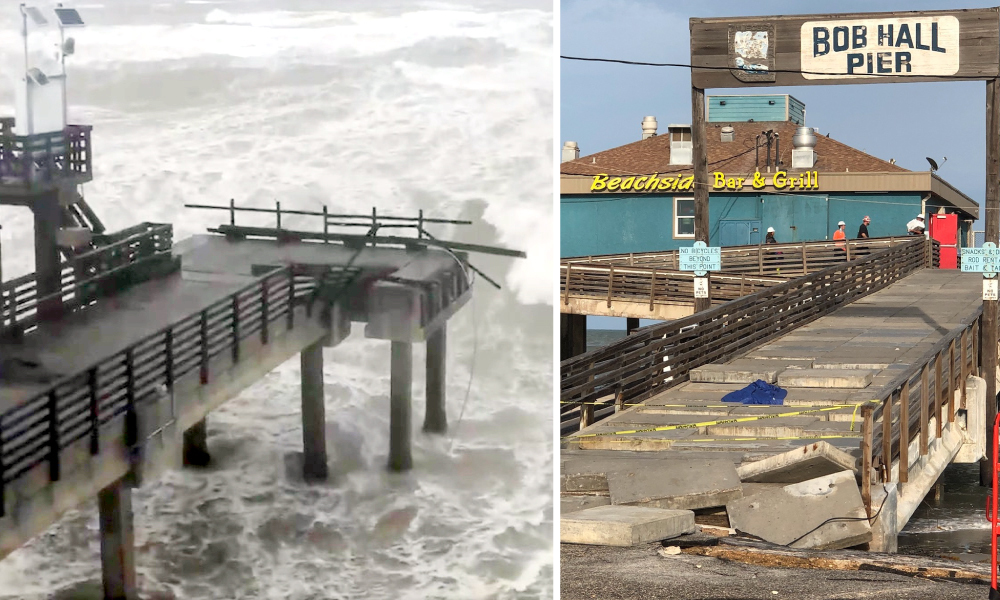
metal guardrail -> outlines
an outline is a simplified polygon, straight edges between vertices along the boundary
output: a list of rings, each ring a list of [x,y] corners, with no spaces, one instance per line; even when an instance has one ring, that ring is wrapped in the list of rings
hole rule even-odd
[[[239,362],[241,342],[252,336],[260,336],[261,343],[268,344],[271,324],[285,318],[289,329],[294,327],[295,307],[311,297],[316,278],[295,267],[284,267],[264,275],[245,287],[208,307],[142,339],[110,357],[96,362],[80,373],[63,378],[26,402],[0,415],[0,516],[3,516],[3,487],[39,464],[48,463],[50,481],[58,481],[61,473],[60,451],[81,439],[89,438],[91,456],[98,454],[101,448],[100,427],[124,413],[124,441],[129,448],[138,443],[137,403],[162,386],[170,393],[176,379],[197,370],[202,386],[210,381],[210,359],[229,351],[234,362]]]
[[[777,276],[787,278],[811,273],[848,260],[857,259],[904,242],[912,241],[914,236],[841,241],[823,241],[726,247],[721,249],[722,273],[736,274],[740,273]],[[678,250],[563,258],[561,264],[609,265],[652,268],[677,271],[679,267]],[[939,243],[934,241],[935,246],[939,248]]]
[[[42,297],[38,295],[36,275],[34,273],[4,282],[0,287],[0,333],[17,328],[23,332],[29,330],[37,321],[39,305],[54,298],[61,298],[64,308],[71,309],[87,304],[93,297],[103,280],[111,277],[150,258],[169,253],[172,247],[172,225],[165,224],[144,223],[111,235],[112,243],[74,257],[62,263],[61,288],[58,293]]]
[[[843,262],[682,319],[644,327],[609,345],[561,362],[560,397],[565,428],[569,413],[580,411],[580,429],[593,422],[596,402],[611,399],[613,405],[603,412],[613,412],[616,407],[639,402],[688,380],[689,370],[714,362],[725,361],[810,322],[842,305],[883,288],[920,268],[932,266],[933,255],[925,238],[911,238],[860,259]]]
[[[89,180],[92,176],[92,158],[91,137],[92,125],[67,125],[61,132],[57,132],[20,136],[13,134],[14,118],[0,118],[0,182],[7,184],[23,184],[27,189],[39,184],[56,182],[62,179]]]
[[[884,391],[873,404],[862,407],[861,478],[862,498],[871,517],[871,483],[907,482],[909,473],[909,445],[915,439],[919,440],[919,456],[928,454],[931,416],[935,419],[934,437],[941,438],[945,417],[950,424],[955,421],[956,405],[954,392],[961,391],[958,408],[966,409],[966,381],[969,375],[980,373],[982,309],[946,335],[910,368],[884,387]],[[898,458],[898,472],[893,476],[891,465]]]

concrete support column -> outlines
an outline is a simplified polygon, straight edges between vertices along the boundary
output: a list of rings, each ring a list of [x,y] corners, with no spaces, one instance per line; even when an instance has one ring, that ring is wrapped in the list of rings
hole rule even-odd
[[[433,332],[427,337],[426,346],[426,405],[424,431],[430,433],[446,433],[447,427],[445,377],[446,379],[446,325],[442,324],[440,328]]]
[[[626,325],[627,325],[627,335],[631,335],[632,332],[640,327],[640,319],[636,318],[632,318],[628,317]]]
[[[52,191],[34,200],[32,206],[34,217],[35,265],[38,297],[42,297],[59,292],[61,288],[61,261],[57,238],[61,220],[58,191]],[[39,304],[38,315],[40,320],[58,320],[61,314],[62,298],[58,296]]]
[[[566,360],[575,356],[586,352],[586,315],[562,314],[560,316],[561,349],[560,360]]]
[[[411,444],[412,343],[391,341],[390,413],[390,432],[389,469],[397,471],[402,471],[412,469]]]
[[[105,600],[134,600],[138,598],[136,579],[133,518],[131,502],[131,489],[126,487],[120,479],[98,493],[101,554],[104,595]]]
[[[878,512],[878,516],[871,525],[873,538],[869,545],[871,551],[879,552],[894,553],[898,551],[898,536],[899,532],[898,511],[898,504],[899,492],[897,488],[897,483],[888,483],[885,487],[885,493],[880,488],[876,494],[873,489],[872,503]]]
[[[204,467],[208,465],[211,459],[207,445],[207,419],[203,419],[184,432],[183,438],[183,459],[184,465]]]
[[[304,477],[307,481],[326,480],[328,475],[328,471],[325,436],[325,418],[322,340],[314,343],[300,353],[303,436],[303,469]]]

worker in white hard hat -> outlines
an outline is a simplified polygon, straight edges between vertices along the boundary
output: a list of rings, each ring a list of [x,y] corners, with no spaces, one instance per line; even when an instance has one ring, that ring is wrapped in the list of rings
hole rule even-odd
[[[775,231],[773,227],[768,227],[767,230],[765,240],[765,244],[776,244],[777,242],[775,236]]]
[[[919,213],[914,219],[907,223],[907,230],[910,235],[923,235],[925,230],[924,215]]]
[[[845,231],[846,223],[843,221],[839,221],[837,230],[833,234],[833,238],[837,249],[845,253],[846,258],[846,229]]]

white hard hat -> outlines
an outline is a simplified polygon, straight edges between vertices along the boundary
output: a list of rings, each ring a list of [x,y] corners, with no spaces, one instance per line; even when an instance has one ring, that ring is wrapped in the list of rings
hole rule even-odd
[[[838,224],[838,226],[844,226],[846,225],[844,221],[839,221]]]
[[[773,227],[768,227],[767,229],[767,233],[774,233],[775,231]]]
[[[924,215],[922,214],[918,214],[916,218],[920,219],[924,219]]]

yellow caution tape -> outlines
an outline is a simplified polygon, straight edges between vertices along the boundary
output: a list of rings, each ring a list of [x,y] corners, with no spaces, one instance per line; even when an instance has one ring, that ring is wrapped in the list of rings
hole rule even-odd
[[[576,434],[570,437],[575,439],[591,437],[619,435],[677,430],[712,426],[786,417],[831,411],[854,407],[856,412],[858,406],[868,403],[877,401],[871,400],[865,402],[830,406],[807,410],[725,419],[686,424],[669,425],[642,429],[583,434]],[[853,418],[852,420],[852,432],[853,430]]]

